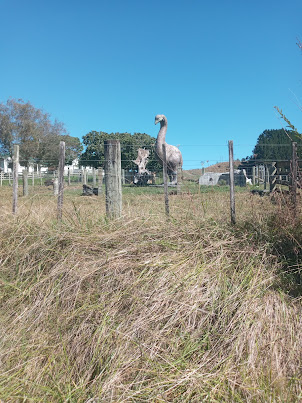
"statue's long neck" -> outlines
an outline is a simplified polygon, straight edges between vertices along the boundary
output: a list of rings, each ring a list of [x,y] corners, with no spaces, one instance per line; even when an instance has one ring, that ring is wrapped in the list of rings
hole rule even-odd
[[[167,120],[165,119],[159,122],[161,126],[157,137],[156,146],[156,151],[159,156],[162,156],[163,151],[162,150],[162,146],[165,142],[165,140],[167,129]]]

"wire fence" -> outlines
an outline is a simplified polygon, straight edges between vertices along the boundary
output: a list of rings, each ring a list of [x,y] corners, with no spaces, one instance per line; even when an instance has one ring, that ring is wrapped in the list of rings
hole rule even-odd
[[[245,160],[237,161],[234,172],[230,173],[230,167],[234,167],[234,154],[220,162],[216,158],[214,166],[209,166],[210,160],[199,160],[200,168],[180,170],[173,173],[169,164],[169,159],[165,162],[163,158],[156,157],[155,145],[148,150],[148,158],[144,161],[143,169],[138,160],[133,159],[137,154],[138,149],[129,157],[124,153],[128,146],[134,148],[133,144],[120,144],[116,139],[114,144],[119,147],[116,152],[116,157],[106,156],[106,143],[105,147],[105,155],[99,158],[96,154],[94,159],[81,159],[82,167],[74,165],[65,166],[65,151],[56,161],[61,160],[61,167],[50,167],[46,169],[38,164],[35,170],[21,169],[13,157],[13,170],[0,171],[0,186],[12,186],[16,190],[16,180],[19,185],[23,185],[23,197],[30,193],[39,191],[52,192],[62,199],[63,190],[76,195],[102,196],[106,195],[106,204],[108,197],[107,190],[111,186],[111,182],[120,183],[120,190],[117,184],[117,190],[113,189],[112,193],[131,193],[135,195],[142,194],[136,190],[141,188],[146,193],[164,193],[167,201],[167,190],[178,193],[184,192],[195,193],[205,192],[209,189],[220,191],[224,187],[226,192],[232,186],[232,180],[235,191],[251,186],[262,191],[273,192],[278,185],[280,190],[284,185],[292,189],[296,182],[296,190],[301,184],[302,172],[298,166],[302,167],[302,162],[299,158],[302,150],[302,144],[267,144],[257,145],[269,151],[264,156],[273,156],[269,153],[277,147],[285,149],[287,154],[276,154],[279,158],[260,158],[256,155]],[[180,148],[187,147],[205,147],[205,145],[184,145]],[[185,166],[195,161],[194,159],[185,159]],[[295,145],[295,156],[293,156],[293,145]],[[164,174],[165,166],[169,177]],[[294,174],[293,167],[295,161],[296,169]],[[48,160],[49,165],[56,160]],[[228,153],[230,150],[230,142],[227,148]]]
[[[180,144],[176,146],[183,154],[184,164],[185,170],[188,167],[199,168],[201,164],[205,165],[214,164],[228,160],[228,144],[197,143],[199,144]],[[148,149],[150,153],[148,164],[150,166],[158,161],[156,154],[156,144],[149,144],[139,143],[137,144],[121,142],[121,157],[122,167],[130,165],[135,168],[134,161],[137,155],[137,150],[140,148]],[[277,147],[283,151],[278,153],[280,157],[275,157],[266,156],[264,160],[279,161],[287,160],[291,158],[291,143],[286,144],[280,143],[272,143],[266,144],[258,143],[257,148],[261,154],[267,154],[270,149],[275,155]],[[234,143],[234,160],[243,160],[245,154],[250,154],[248,159],[251,161],[262,159],[258,155],[254,156],[253,153],[245,150],[251,150],[256,146],[246,143]],[[103,147],[100,147],[102,156],[96,151],[92,157],[84,158],[85,152],[80,158],[80,164],[83,166],[102,166],[104,162]],[[57,158],[51,159],[43,159],[43,166],[48,166],[50,170],[54,169],[58,162]],[[29,158],[31,165],[39,166],[42,162],[34,158]],[[297,147],[298,155],[300,154],[302,159],[302,144],[298,142]],[[22,165],[22,158],[19,163]]]

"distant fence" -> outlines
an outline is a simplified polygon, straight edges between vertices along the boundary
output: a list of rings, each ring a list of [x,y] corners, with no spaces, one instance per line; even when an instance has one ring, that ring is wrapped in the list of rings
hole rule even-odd
[[[263,185],[264,189],[272,192],[276,190],[276,185],[285,186],[289,188],[296,183],[298,187],[301,187],[302,181],[302,160],[298,160],[296,157],[291,160],[271,161],[257,161],[253,163],[243,164],[242,163],[241,168],[245,169],[248,177],[252,179],[252,184],[258,186]],[[251,166],[246,166],[249,164]]]
[[[93,168],[89,170],[85,168],[77,170],[64,170],[65,160],[65,143],[61,142],[59,152],[59,170],[50,172],[39,172],[24,170],[22,174],[18,174],[19,168],[19,151],[17,145],[13,158],[13,174],[0,172],[0,187],[7,183],[13,187],[13,212],[17,213],[18,184],[21,178],[23,182],[23,196],[28,195],[28,186],[44,185],[53,186],[54,195],[58,197],[58,219],[62,219],[63,197],[63,191],[65,184],[78,183],[83,185],[83,190],[89,188],[89,194],[102,194],[102,186],[105,181],[106,210],[109,217],[119,218],[122,213],[122,185],[134,184],[137,176],[137,171],[129,171],[121,169],[121,149],[119,140],[107,140],[104,145],[105,153],[105,161],[104,166],[97,169]],[[296,194],[302,174],[297,157],[297,144],[292,142],[292,161],[254,161],[242,162],[240,168],[246,171],[245,177],[252,177],[253,186],[262,183],[265,191],[269,192],[274,190],[278,184],[282,186],[289,186],[295,211],[297,206]],[[229,140],[229,180],[227,184],[230,189],[231,223],[236,224],[235,205],[235,185],[233,147],[233,142]],[[169,202],[166,153],[165,145],[163,145],[163,169],[159,176],[163,183],[163,188],[165,196],[165,207],[167,218],[169,218]],[[175,193],[181,193],[181,168],[179,166],[177,186],[175,185]],[[155,173],[148,173],[148,179],[153,186],[157,186]],[[92,183],[91,187],[86,184]]]
[[[79,183],[94,183],[94,177],[96,178],[96,182],[98,182],[98,169],[96,168],[89,171],[85,169],[79,169],[75,171],[68,172],[64,172],[64,180],[67,184],[70,177],[70,182]],[[29,182],[33,181],[37,184],[44,185],[44,182],[50,180],[54,179],[58,177],[58,171],[42,172],[28,172],[27,170],[27,175]],[[132,170],[126,170],[122,169],[122,184],[129,184],[133,183],[137,172]],[[4,174],[3,170],[0,174],[0,186],[7,184],[12,185],[13,181],[13,173],[9,172]],[[160,178],[163,180],[162,172],[155,172],[150,175],[150,182],[152,177],[156,178]],[[18,180],[23,180],[23,175],[25,174],[18,172]],[[103,168],[101,168],[102,174],[104,178],[105,173]]]

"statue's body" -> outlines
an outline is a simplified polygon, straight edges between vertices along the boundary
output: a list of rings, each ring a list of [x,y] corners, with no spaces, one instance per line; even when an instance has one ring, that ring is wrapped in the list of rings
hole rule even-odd
[[[166,144],[166,152],[167,168],[168,174],[171,180],[171,184],[177,184],[177,172],[178,168],[182,168],[183,161],[181,152],[178,148],[165,142],[165,140],[167,129],[167,118],[163,115],[156,115],[155,120],[155,124],[160,123],[160,129],[157,138],[155,149],[157,157],[161,164],[163,163],[163,152],[162,145]]]

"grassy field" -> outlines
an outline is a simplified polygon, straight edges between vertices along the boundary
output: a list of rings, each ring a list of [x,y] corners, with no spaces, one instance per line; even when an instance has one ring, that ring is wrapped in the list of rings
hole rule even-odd
[[[199,189],[195,183],[186,183],[183,194],[170,196],[170,221],[165,220],[163,189],[125,188],[123,196],[123,217],[115,222],[106,218],[104,197],[82,197],[80,187],[73,186],[65,190],[63,222],[56,221],[56,200],[49,189],[36,187],[28,197],[20,197],[17,217],[11,214],[11,187],[0,188],[1,221],[0,274],[0,401],[5,402],[283,402],[296,402],[302,399],[301,254],[302,235],[301,212],[295,221],[285,198],[258,197],[242,189],[236,191],[237,225],[231,227],[229,213],[229,195],[226,187]]]

